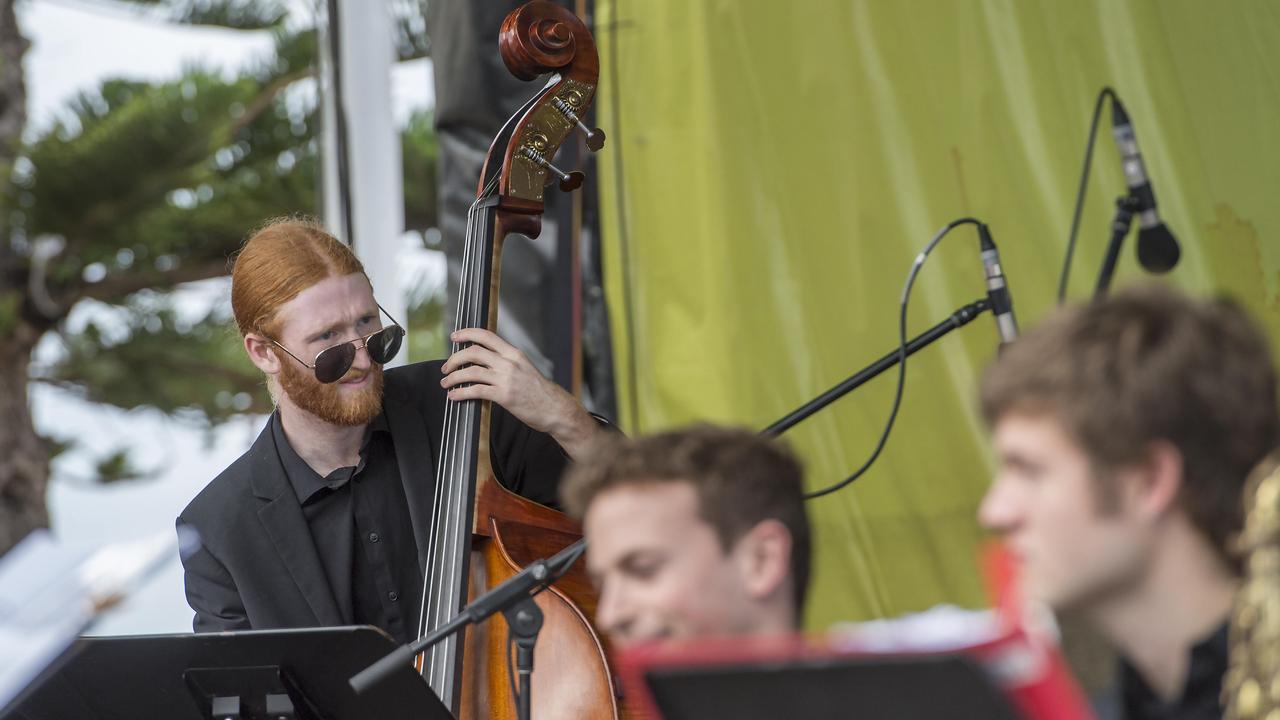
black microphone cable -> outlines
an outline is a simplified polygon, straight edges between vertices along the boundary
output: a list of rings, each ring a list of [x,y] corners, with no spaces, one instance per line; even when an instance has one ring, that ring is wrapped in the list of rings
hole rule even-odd
[[[1109,97],[1115,102],[1116,96],[1113,90],[1108,86],[1100,91],[1096,100],[1085,150],[1083,166],[1063,266],[1061,271],[1057,297],[1058,304],[1062,304],[1065,300],[1069,274],[1078,232],[1080,218],[1085,198],[1093,151],[1096,141],[1096,134],[1101,115],[1103,100]]]
[[[925,247],[914,260],[903,287],[899,305],[898,340],[898,375],[893,403],[884,428],[871,454],[863,464],[847,478],[825,488],[805,494],[804,500],[812,500],[833,493],[849,485],[865,473],[878,457],[885,446],[899,410],[904,392],[907,355],[907,314],[909,297],[916,278],[925,260],[941,240],[952,230],[960,225],[971,224],[981,228],[985,227],[983,223],[972,217],[965,217],[951,222],[944,226],[933,236]]]

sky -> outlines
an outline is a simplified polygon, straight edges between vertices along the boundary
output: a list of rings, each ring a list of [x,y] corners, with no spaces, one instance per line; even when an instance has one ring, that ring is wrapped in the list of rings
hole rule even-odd
[[[196,64],[229,72],[271,51],[271,40],[268,33],[174,26],[150,19],[100,0],[29,0],[18,5],[20,30],[33,42],[25,62],[28,91],[29,132],[46,127],[70,98],[109,77],[160,80],[178,77],[184,67]],[[397,121],[402,123],[412,109],[431,105],[434,99],[429,59],[401,64],[393,74],[393,110]]]
[[[265,417],[243,417],[210,431],[143,409],[127,412],[86,402],[65,391],[38,384],[31,389],[32,412],[39,432],[76,439],[79,447],[56,459],[48,497],[54,536],[71,548],[90,548],[173,530],[174,517],[203,486],[247,448],[264,424]],[[32,43],[25,65],[28,94],[28,133],[38,133],[56,121],[68,101],[110,76],[156,81],[174,78],[193,63],[229,72],[270,52],[271,40],[267,34],[165,25],[97,0],[29,0],[18,5],[20,29]],[[89,633],[107,635],[190,632],[192,614],[184,599],[181,567],[176,554],[122,604],[102,616]],[[401,124],[413,110],[433,103],[430,62],[423,60],[399,65],[392,74],[393,115]],[[130,449],[135,467],[154,472],[154,477],[104,487],[89,482],[94,459],[120,447]],[[221,279],[191,285],[182,290],[178,308],[198,315],[213,304],[227,302],[227,282]],[[403,265],[405,274],[426,273],[442,284],[443,262],[410,250]],[[88,304],[77,308],[68,322],[71,329],[88,316],[101,317],[105,309]],[[48,342],[37,353],[56,352]]]

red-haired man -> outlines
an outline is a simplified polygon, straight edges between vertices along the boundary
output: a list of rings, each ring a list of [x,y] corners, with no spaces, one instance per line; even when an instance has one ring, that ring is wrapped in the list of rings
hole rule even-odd
[[[472,344],[443,362],[417,363],[383,372],[382,365],[398,352],[404,332],[380,309],[362,265],[350,250],[313,222],[289,219],[271,222],[252,235],[238,255],[232,275],[232,306],[247,355],[266,377],[277,409],[250,450],[212,481],[181,514],[177,525],[196,528],[200,548],[184,555],[186,591],[197,631],[372,624],[404,643],[415,638],[424,569],[417,548],[426,546],[434,488],[434,449],[440,440],[446,398],[494,400],[491,447],[495,470],[506,487],[539,502],[555,504],[558,479],[569,457],[579,455],[602,427],[573,397],[542,376],[516,348],[480,328],[457,331],[451,340]]]

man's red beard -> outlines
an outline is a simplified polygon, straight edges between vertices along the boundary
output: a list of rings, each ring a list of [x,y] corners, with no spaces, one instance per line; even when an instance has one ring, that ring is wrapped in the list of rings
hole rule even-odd
[[[295,405],[322,420],[336,425],[357,426],[368,423],[380,413],[384,381],[382,367],[375,363],[366,371],[362,372],[352,368],[337,382],[325,384],[318,382],[311,371],[299,368],[292,359],[282,358],[282,369],[278,376],[281,387]],[[370,385],[354,393],[340,394],[338,385],[344,381],[361,379],[365,374],[372,374]]]

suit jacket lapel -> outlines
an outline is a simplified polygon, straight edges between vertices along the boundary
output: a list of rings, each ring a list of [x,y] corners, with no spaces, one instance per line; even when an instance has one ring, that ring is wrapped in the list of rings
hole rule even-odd
[[[426,420],[417,408],[396,397],[384,395],[384,408],[394,444],[398,467],[406,497],[421,568],[428,556],[435,487],[434,446],[436,439],[429,437]]]
[[[270,423],[279,421],[274,417],[255,443],[251,451],[254,455],[251,482],[255,495],[268,502],[258,510],[258,516],[289,573],[313,612],[318,626],[342,625],[344,620],[333,591],[329,585],[311,537],[311,533],[295,494],[286,477],[272,437]]]

